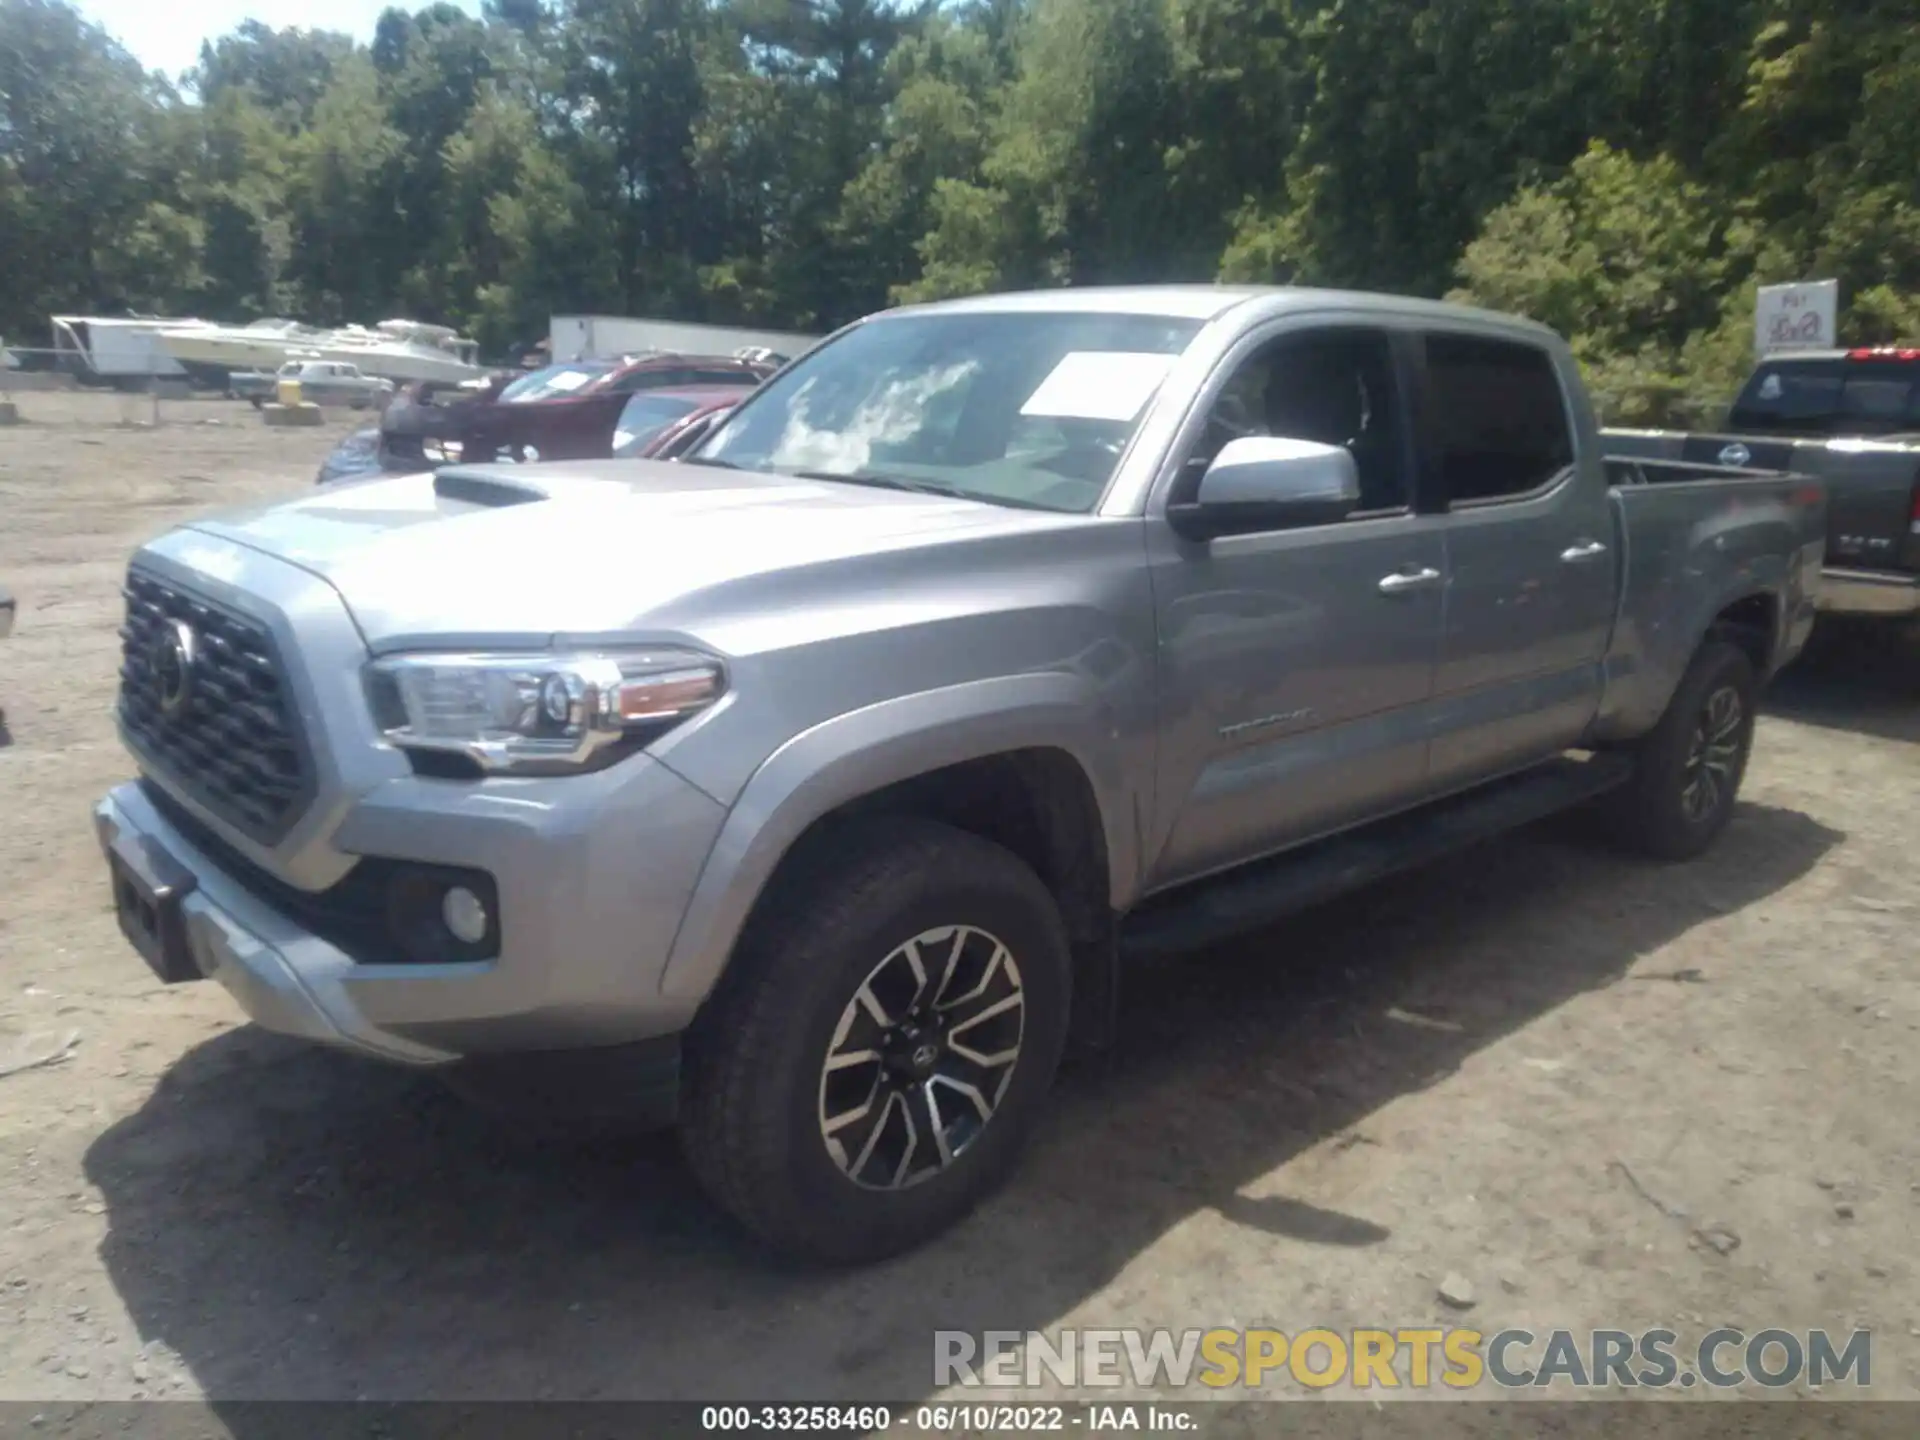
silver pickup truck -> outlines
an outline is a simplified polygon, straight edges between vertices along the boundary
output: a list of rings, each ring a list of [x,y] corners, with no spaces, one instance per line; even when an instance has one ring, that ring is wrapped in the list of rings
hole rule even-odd
[[[1821,613],[1857,622],[1885,623],[1909,630],[1920,628],[1920,347],[1869,347],[1850,350],[1776,354],[1759,362],[1728,411],[1724,433],[1607,429],[1601,438],[1609,454],[1661,462],[1673,461],[1809,475],[1823,481],[1829,492],[1829,527],[1825,566],[1817,602]]]
[[[786,1252],[849,1261],[907,1248],[952,1223],[1008,1173],[1071,1038],[1110,1038],[1122,957],[1192,948],[1474,840],[1583,804],[1642,852],[1677,861],[1704,851],[1731,816],[1752,738],[1757,690],[1804,644],[1826,526],[1818,483],[1606,463],[1574,359],[1546,328],[1456,306],[1316,290],[1173,287],[1008,294],[884,313],[846,328],[754,393],[687,459],[460,468],[338,484],[283,505],[184,525],[140,549],[129,569],[120,729],[142,772],[95,811],[125,934],[165,981],[216,980],[264,1028],[423,1068],[503,1108],[678,1121],[696,1174],[751,1231]]]

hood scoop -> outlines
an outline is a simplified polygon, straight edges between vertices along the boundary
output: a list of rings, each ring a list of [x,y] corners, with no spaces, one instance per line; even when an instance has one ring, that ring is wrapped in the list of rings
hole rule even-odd
[[[433,480],[434,493],[441,498],[463,502],[486,508],[497,508],[541,502],[551,499],[549,493],[528,482],[508,479],[482,472],[449,468],[436,471]]]

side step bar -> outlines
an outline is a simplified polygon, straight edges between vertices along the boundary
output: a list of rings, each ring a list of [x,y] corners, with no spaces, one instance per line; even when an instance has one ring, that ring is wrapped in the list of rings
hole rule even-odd
[[[1374,823],[1186,887],[1150,901],[1127,918],[1120,936],[1121,953],[1128,959],[1163,956],[1193,950],[1253,930],[1401,870],[1417,866],[1583,803],[1623,784],[1632,775],[1632,760],[1619,754],[1596,753],[1585,759],[1562,758],[1389,819]]]

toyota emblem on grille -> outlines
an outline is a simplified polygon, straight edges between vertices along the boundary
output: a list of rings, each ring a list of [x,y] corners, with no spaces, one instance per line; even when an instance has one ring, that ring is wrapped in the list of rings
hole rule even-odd
[[[197,641],[196,632],[184,621],[174,620],[167,625],[158,639],[152,661],[162,711],[169,715],[177,714],[185,707],[193,691]]]
[[[1730,467],[1745,467],[1751,459],[1751,453],[1745,445],[1736,442],[1726,445],[1719,454],[1719,461],[1722,465]]]

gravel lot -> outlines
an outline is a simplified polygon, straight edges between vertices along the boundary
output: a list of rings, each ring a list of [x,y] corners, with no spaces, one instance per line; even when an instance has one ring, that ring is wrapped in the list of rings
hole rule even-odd
[[[1122,1050],[1066,1078],[1050,1125],[1014,1185],[943,1244],[861,1274],[823,1275],[775,1267],[714,1218],[667,1141],[587,1151],[518,1143],[416,1076],[308,1049],[249,1028],[217,986],[159,987],[117,934],[86,807],[131,770],[111,728],[121,568],[144,537],[214,506],[300,492],[348,418],[319,431],[273,431],[230,402],[170,403],[162,429],[126,428],[112,396],[21,395],[25,426],[0,431],[0,580],[22,600],[0,665],[0,1400],[492,1397],[921,1398],[930,1393],[933,1330],[1165,1325],[1671,1327],[1690,1339],[1718,1325],[1874,1330],[1873,1391],[1882,1398],[1920,1397],[1920,1294],[1912,1239],[1920,1212],[1920,1002],[1911,941],[1920,911],[1920,662],[1830,643],[1780,682],[1761,727],[1742,810],[1714,854],[1666,870],[1618,859],[1558,825],[1525,833],[1224,949],[1130,977]],[[1476,1300],[1464,1322],[1435,1293],[1449,1273],[1468,1280]],[[73,1038],[64,1060],[10,1072]]]

